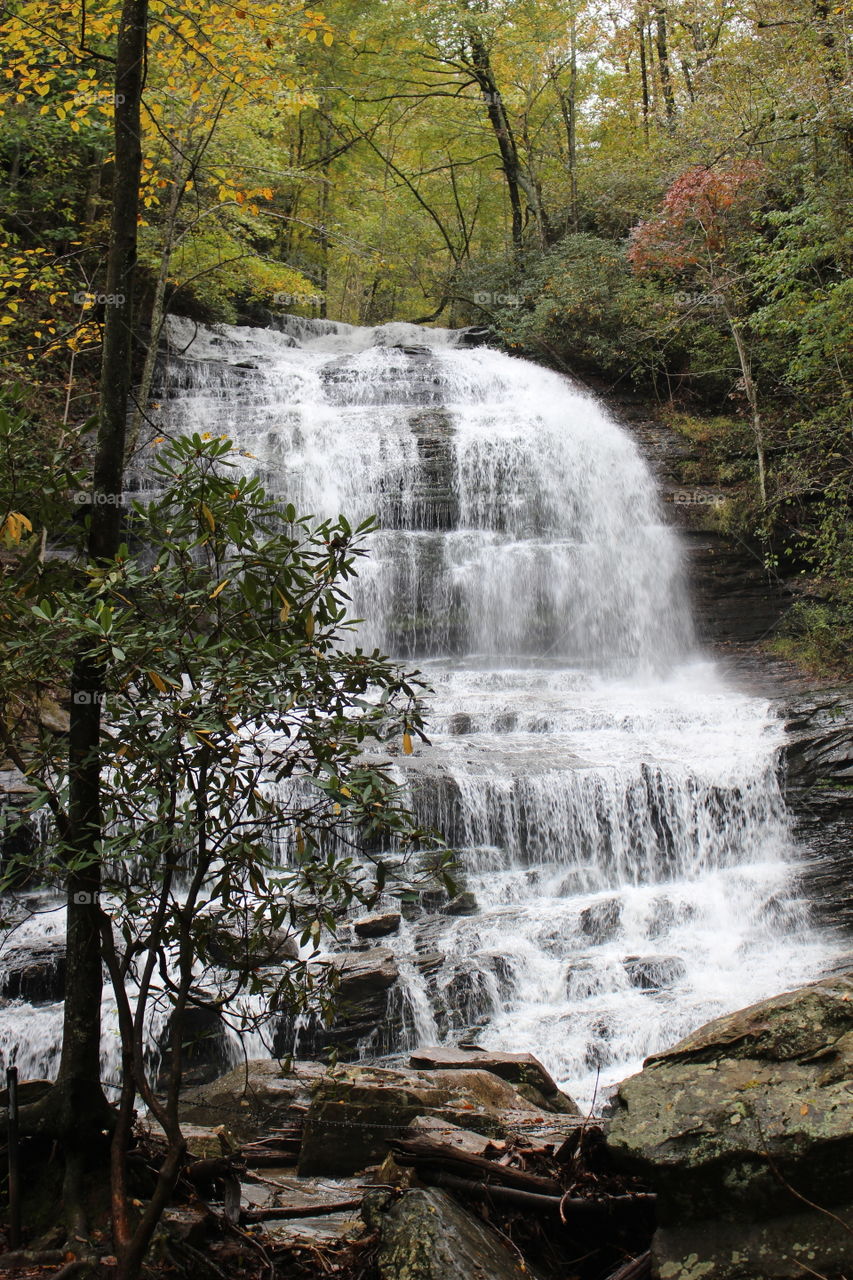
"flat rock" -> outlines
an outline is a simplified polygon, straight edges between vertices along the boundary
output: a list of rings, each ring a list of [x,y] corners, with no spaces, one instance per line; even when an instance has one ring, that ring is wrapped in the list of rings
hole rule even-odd
[[[574,1119],[549,1113],[533,1104],[512,1084],[489,1072],[477,1069],[417,1071],[353,1064],[332,1069],[316,1085],[306,1119],[299,1163],[299,1174],[345,1176],[384,1160],[391,1139],[402,1137],[416,1117],[429,1116],[485,1135],[502,1138],[514,1133],[528,1133],[545,1141],[562,1141]]]
[[[398,931],[402,918],[399,912],[393,911],[391,912],[378,913],[356,920],[353,925],[355,934],[362,938],[375,938],[389,935]]]
[[[530,1053],[509,1053],[472,1046],[447,1047],[437,1046],[417,1050],[409,1056],[410,1065],[417,1070],[485,1070],[519,1087],[525,1086],[537,1091],[549,1110],[549,1104],[558,1104],[555,1109],[579,1115],[579,1110],[571,1100],[560,1091],[556,1083],[541,1063]]]
[[[497,1143],[500,1147],[505,1145],[502,1140],[489,1137],[436,1117],[436,1116],[415,1116],[406,1132],[406,1138],[426,1138],[469,1154],[482,1156],[488,1147]]]
[[[376,947],[366,951],[333,956],[328,962],[334,970],[337,980],[337,993],[340,1000],[358,1002],[390,988],[398,980],[399,973],[395,957],[390,948]]]
[[[386,1192],[374,1192],[366,1198],[363,1213],[368,1226],[379,1230],[381,1239],[377,1262],[378,1280],[456,1280],[535,1280],[534,1274],[488,1225],[463,1209],[442,1191],[435,1189],[412,1189],[392,1204]]]
[[[812,1266],[806,1246],[798,1253],[790,1236],[787,1263],[782,1264],[782,1236],[773,1246],[773,1224],[807,1214],[801,1197],[839,1216],[853,1197],[853,974],[847,973],[789,992],[709,1023],[667,1051],[648,1059],[643,1070],[620,1085],[608,1136],[608,1147],[619,1166],[646,1179],[658,1193],[658,1216],[663,1230],[655,1245],[660,1277],[747,1278],[803,1276],[797,1257]],[[768,1258],[765,1270],[751,1257],[752,1271],[731,1260],[721,1263],[723,1232],[743,1241],[752,1235]],[[820,1235],[819,1225],[802,1219],[800,1243]],[[848,1266],[853,1239],[847,1234]]]
[[[327,1069],[320,1063],[300,1062],[287,1074],[275,1060],[252,1060],[233,1069],[212,1082],[184,1091],[180,1104],[180,1121],[212,1128],[223,1125],[227,1132],[242,1140],[258,1137],[272,1129],[301,1119],[310,1102],[312,1087]]]

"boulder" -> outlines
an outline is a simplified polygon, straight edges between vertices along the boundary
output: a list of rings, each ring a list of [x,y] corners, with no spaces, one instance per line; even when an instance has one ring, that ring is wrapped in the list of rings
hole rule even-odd
[[[463,1277],[467,1280],[535,1280],[533,1273],[517,1251],[512,1251],[496,1232],[480,1219],[468,1213],[441,1190],[434,1189],[411,1189],[395,1200],[387,1191],[373,1191],[365,1198],[362,1213],[368,1227],[381,1233],[376,1272],[380,1280],[450,1280],[454,1277]]]
[[[0,974],[0,995],[8,999],[25,1001],[31,1004],[57,1003],[64,999],[66,964],[66,954],[64,940],[43,939],[36,942],[20,944],[12,947],[0,959],[3,970]]]
[[[580,913],[578,922],[581,933],[595,943],[608,942],[617,934],[621,925],[622,905],[618,898],[608,898],[583,909]]]
[[[672,985],[686,975],[686,966],[679,957],[664,955],[653,955],[651,956],[627,956],[622,963],[632,986],[645,990],[654,991]]]
[[[40,699],[38,707],[38,720],[40,725],[51,732],[59,734],[68,734],[70,727],[70,717],[68,711],[61,707],[56,700],[48,696],[44,696]]]
[[[181,1122],[211,1128],[222,1126],[227,1133],[240,1140],[253,1139],[277,1127],[284,1127],[301,1119],[311,1100],[311,1090],[326,1069],[320,1063],[300,1062],[286,1073],[276,1060],[249,1060],[210,1083],[186,1090],[182,1093],[180,1105]]]
[[[648,1059],[643,1071],[621,1084],[607,1142],[620,1167],[649,1181],[658,1194],[659,1231],[654,1247],[658,1276],[682,1280],[756,1280],[803,1275],[798,1258],[819,1274],[833,1274],[839,1239],[831,1218],[817,1212],[816,1205],[843,1219],[853,1201],[853,1108],[849,1084],[853,1074],[853,973],[819,981],[713,1021],[665,1052]],[[853,1256],[853,1238],[846,1234],[847,1264]]]
[[[375,938],[389,935],[398,931],[401,921],[401,914],[395,911],[390,912],[378,913],[356,920],[353,927],[356,935],[361,938]]]
[[[581,1114],[575,1104],[560,1091],[556,1083],[541,1063],[530,1053],[510,1053],[464,1045],[457,1047],[440,1046],[416,1050],[410,1057],[410,1065],[417,1070],[482,1070],[490,1072],[526,1091],[533,1091],[541,1102],[545,1109],[576,1115]]]
[[[429,1116],[490,1136],[503,1137],[516,1132],[532,1132],[548,1141],[561,1141],[567,1130],[566,1120],[535,1106],[508,1082],[484,1070],[439,1070],[424,1072],[352,1064],[331,1069],[317,1084],[306,1119],[299,1165],[300,1174],[348,1175],[383,1160],[391,1139],[402,1137],[416,1117]]]
[[[452,916],[467,916],[477,914],[479,907],[476,897],[472,891],[464,891],[449,901],[443,909],[444,914]]]

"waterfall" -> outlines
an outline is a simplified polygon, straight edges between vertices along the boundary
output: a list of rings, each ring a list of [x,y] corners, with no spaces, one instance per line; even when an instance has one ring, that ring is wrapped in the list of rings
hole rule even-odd
[[[582,1104],[640,1066],[641,1060],[710,1018],[818,975],[829,953],[797,895],[796,858],[775,768],[783,731],[766,700],[737,690],[695,646],[677,536],[663,521],[653,477],[631,438],[596,400],[562,376],[486,347],[466,348],[460,332],[395,324],[372,329],[285,317],[277,329],[201,328],[182,318],[170,321],[158,431],[228,434],[246,454],[241,464],[302,514],[380,519],[351,596],[361,644],[418,665],[432,685],[427,720],[430,741],[395,763],[419,820],[442,830],[457,853],[464,884],[477,901],[475,914],[420,913],[391,944],[398,952],[410,1036],[475,1037],[487,1047],[532,1051]],[[144,460],[128,480],[140,492],[148,485]],[[434,958],[428,967],[411,963],[418,953]]]

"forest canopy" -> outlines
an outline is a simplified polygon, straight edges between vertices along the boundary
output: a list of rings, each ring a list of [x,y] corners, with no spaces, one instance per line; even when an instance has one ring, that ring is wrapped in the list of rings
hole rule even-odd
[[[152,0],[144,97],[136,361],[140,399],[149,393],[156,338],[169,310],[210,322],[266,323],[279,311],[373,325],[392,319],[485,326],[512,349],[618,393],[633,391],[657,401],[697,439],[711,434],[709,465],[740,486],[727,514],[730,529],[761,543],[769,570],[805,578],[800,630],[819,661],[837,662],[850,624],[851,246],[849,219],[853,149],[849,10],[817,0],[627,0],[616,4],[593,0],[344,0],[320,10],[295,4],[206,4]],[[5,5],[0,30],[7,61],[0,89],[0,154],[4,191],[0,233],[0,352],[7,383],[39,383],[24,395],[47,429],[84,422],[92,410],[103,312],[114,111],[111,52],[120,10],[114,0],[46,7],[32,1]]]

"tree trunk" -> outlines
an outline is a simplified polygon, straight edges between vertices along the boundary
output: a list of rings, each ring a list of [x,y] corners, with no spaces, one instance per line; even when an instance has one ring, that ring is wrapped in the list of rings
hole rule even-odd
[[[487,109],[487,113],[497,141],[511,208],[513,246],[517,250],[521,248],[524,222],[521,198],[522,182],[521,167],[514,135],[491,67],[488,51],[480,36],[473,33],[469,36],[470,54],[469,69],[480,87]]]
[[[180,162],[176,156],[173,180],[158,273],[151,310],[149,336],[144,365],[125,448],[125,456],[128,461],[136,448],[149,401],[162,330],[166,315],[165,296],[174,245],[178,211],[185,190],[186,178],[182,175]]]
[[[102,974],[99,895],[101,870],[97,843],[101,836],[100,773],[100,725],[105,675],[100,661],[81,650],[74,665],[71,684],[68,829],[65,844],[69,867],[67,878],[67,966],[62,1053],[55,1087],[59,1112],[59,1131],[66,1159],[65,1202],[69,1228],[78,1235],[85,1226],[84,1189],[89,1172],[103,1169],[102,1132],[108,1107],[100,1084],[100,1047]],[[106,307],[101,375],[99,420],[88,543],[89,557],[96,562],[114,558],[120,542],[125,429],[131,386],[132,285],[136,258],[138,199],[141,166],[140,111],[147,24],[147,0],[124,0],[117,42],[115,90],[115,162],[106,290],[115,301]]]
[[[655,11],[656,42],[661,83],[661,87],[668,121],[672,122],[675,115],[675,102],[670,69],[667,36],[667,10],[666,5],[658,5]]]
[[[639,53],[641,81],[643,124],[645,142],[649,142],[649,125],[650,103],[648,71],[646,48],[646,34],[647,18],[644,10],[638,23]]]
[[[766,509],[767,501],[766,478],[766,460],[762,421],[759,408],[757,390],[752,374],[751,362],[740,325],[727,307],[726,315],[737,349],[745,391],[750,410],[756,451],[759,489],[762,507]]]

